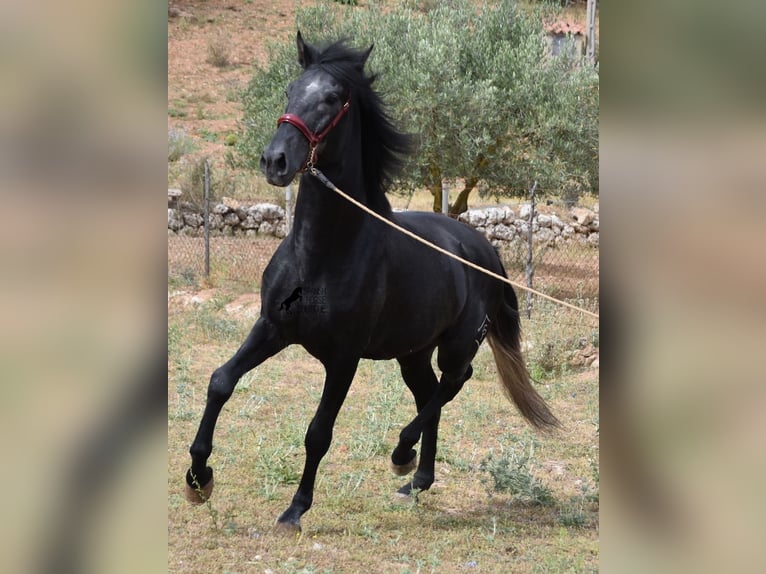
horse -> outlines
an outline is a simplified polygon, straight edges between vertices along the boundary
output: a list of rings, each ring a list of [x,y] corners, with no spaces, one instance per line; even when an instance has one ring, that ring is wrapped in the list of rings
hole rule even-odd
[[[342,39],[321,49],[305,42],[298,30],[297,51],[302,74],[288,86],[286,112],[278,119],[276,132],[260,158],[260,168],[271,185],[286,186],[301,173],[292,230],[281,243],[262,274],[261,314],[235,355],[211,374],[203,416],[190,450],[191,465],[186,474],[186,498],[197,505],[209,499],[214,486],[212,468],[207,466],[217,417],[242,376],[290,344],[301,344],[326,370],[320,402],[305,434],[305,464],[299,486],[288,508],[277,519],[276,528],[300,533],[302,515],[311,508],[318,465],[330,446],[335,422],[361,359],[398,360],[402,378],[414,397],[417,414],[401,431],[391,457],[391,469],[398,475],[415,474],[396,493],[404,496],[426,491],[433,483],[440,409],[457,395],[472,375],[471,363],[485,337],[491,347],[503,390],[526,420],[539,430],[551,430],[560,424],[531,383],[520,349],[520,322],[517,298],[512,287],[433,251],[359,209],[329,189],[315,175],[319,173],[374,212],[437,245],[495,273],[507,276],[497,253],[483,235],[466,224],[440,214],[420,212],[394,213],[385,194],[413,146],[413,137],[398,130],[373,84],[377,76],[364,71],[373,46],[359,52]],[[440,378],[432,369],[432,356],[436,350]],[[422,436],[420,460],[414,447]]]

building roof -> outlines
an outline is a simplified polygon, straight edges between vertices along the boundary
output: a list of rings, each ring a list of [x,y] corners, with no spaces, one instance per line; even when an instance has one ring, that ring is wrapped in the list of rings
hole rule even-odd
[[[559,20],[561,21],[549,22],[544,24],[545,31],[550,34],[560,34],[585,35],[585,26],[576,22],[564,20]]]

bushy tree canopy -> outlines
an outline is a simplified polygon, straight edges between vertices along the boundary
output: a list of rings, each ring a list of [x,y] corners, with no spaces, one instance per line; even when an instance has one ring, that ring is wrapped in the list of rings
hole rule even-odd
[[[552,58],[547,54],[540,13],[520,11],[512,1],[504,0],[478,8],[466,0],[453,0],[424,13],[400,5],[387,11],[374,7],[352,9],[330,4],[299,10],[296,24],[308,41],[321,44],[344,37],[360,48],[375,44],[368,66],[379,78],[377,85],[402,129],[416,135],[419,145],[402,178],[401,187],[426,186],[435,194],[435,209],[440,205],[441,180],[461,180],[466,186],[451,211],[465,210],[469,192],[478,185],[483,192],[499,195],[524,195],[532,181],[538,181],[538,189],[554,194],[570,188],[598,192],[598,71],[563,57]],[[300,73],[293,42],[271,46],[268,67],[257,69],[244,97],[246,133],[238,146],[245,164],[255,168],[262,150],[274,132],[276,119],[284,110],[284,87]]]

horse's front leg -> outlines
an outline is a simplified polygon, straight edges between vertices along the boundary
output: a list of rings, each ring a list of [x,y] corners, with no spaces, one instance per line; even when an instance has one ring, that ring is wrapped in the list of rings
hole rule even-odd
[[[347,394],[357,368],[359,358],[325,364],[326,378],[322,396],[317,411],[308,428],[305,439],[306,458],[303,474],[298,488],[289,507],[278,517],[277,526],[287,532],[300,532],[300,518],[311,507],[317,470],[320,462],[329,449],[331,443],[334,423]]]
[[[213,489],[213,470],[207,466],[207,461],[212,451],[212,440],[217,419],[223,406],[232,394],[235,386],[243,375],[286,346],[277,333],[273,325],[261,316],[256,323],[245,341],[231,359],[213,372],[208,388],[206,407],[196,436],[190,448],[192,463],[186,475],[186,499],[195,504],[200,504],[209,498]]]

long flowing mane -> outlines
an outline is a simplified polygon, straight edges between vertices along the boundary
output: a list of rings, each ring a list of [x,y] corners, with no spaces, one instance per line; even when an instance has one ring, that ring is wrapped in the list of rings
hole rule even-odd
[[[364,185],[369,206],[380,213],[390,211],[390,206],[385,194],[394,177],[400,170],[403,164],[403,156],[411,151],[412,139],[410,135],[400,132],[394,125],[378,92],[372,86],[378,75],[364,73],[364,64],[369,53],[355,50],[350,47],[342,40],[329,45],[320,52],[312,65],[331,75],[349,89],[352,99],[352,106],[358,106],[361,119],[361,142]]]

